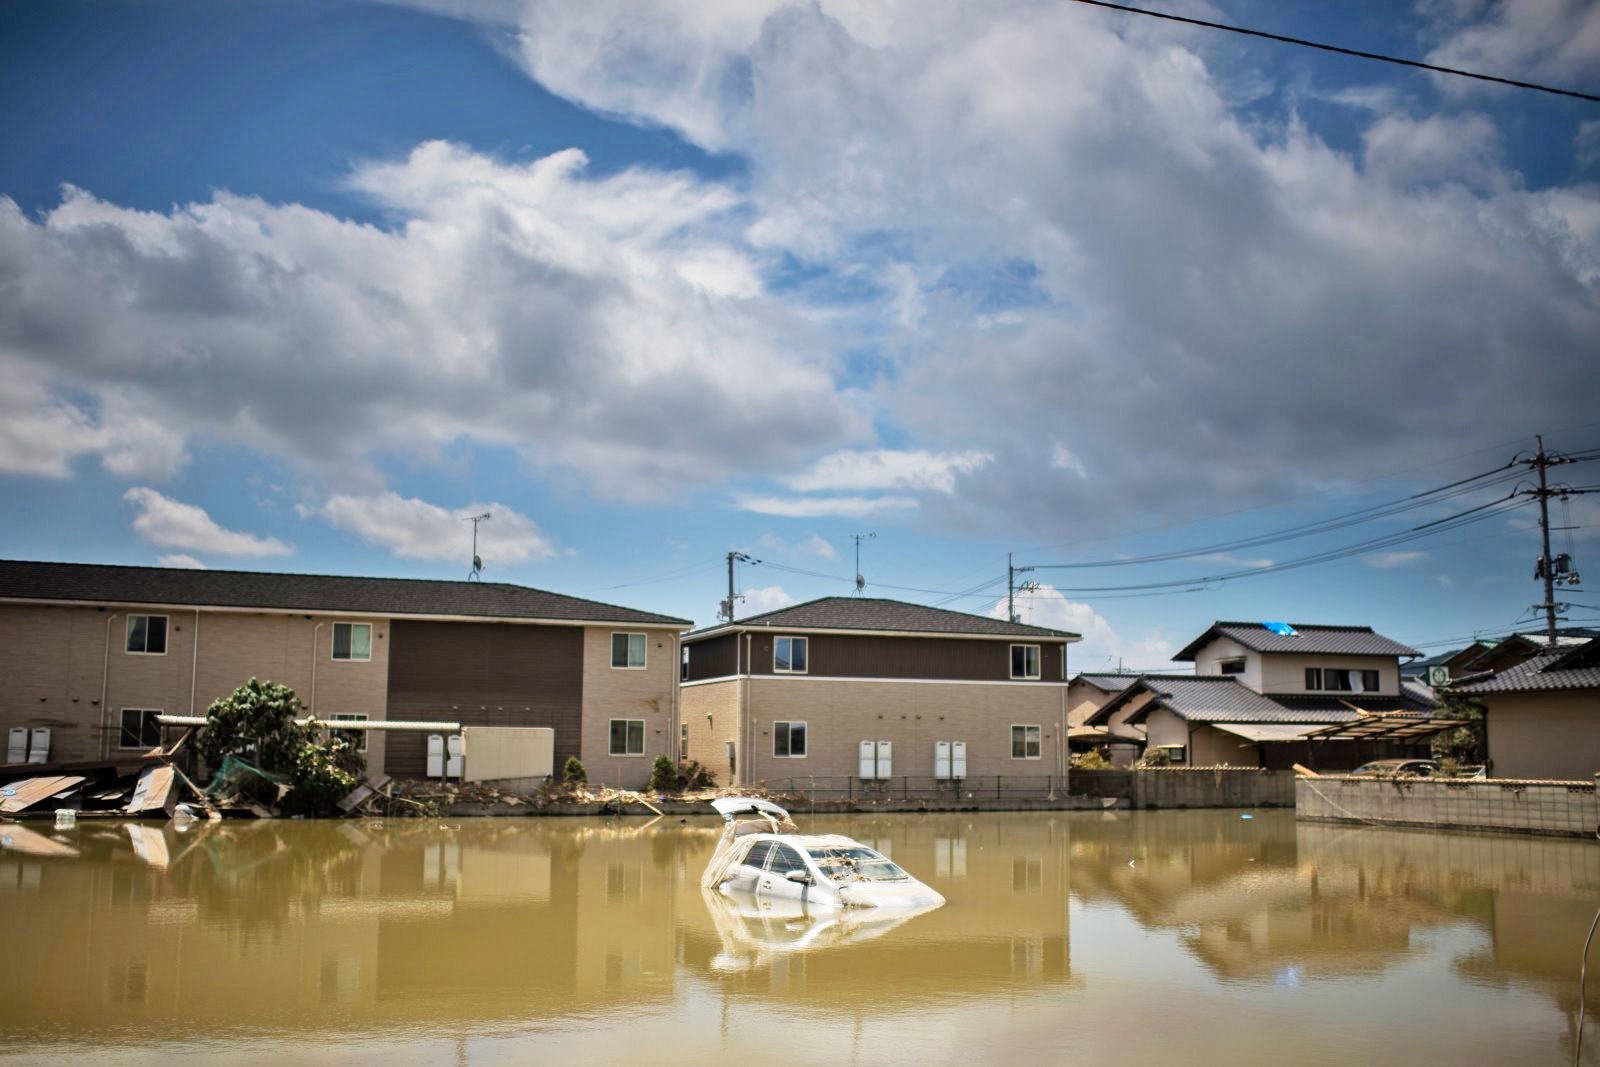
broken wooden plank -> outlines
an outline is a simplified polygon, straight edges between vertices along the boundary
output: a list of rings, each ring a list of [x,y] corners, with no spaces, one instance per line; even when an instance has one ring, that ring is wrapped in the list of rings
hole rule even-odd
[[[72,788],[86,780],[81,776],[43,776],[10,783],[0,789],[0,813],[11,814],[23,811]]]
[[[360,784],[337,803],[338,808],[347,814],[352,812],[362,804],[371,798],[390,781],[388,775],[379,780],[369,780]]]
[[[132,796],[124,810],[128,814],[134,815],[157,812],[163,812],[170,816],[177,802],[175,786],[175,769],[169,765],[147,768],[139,777]]]

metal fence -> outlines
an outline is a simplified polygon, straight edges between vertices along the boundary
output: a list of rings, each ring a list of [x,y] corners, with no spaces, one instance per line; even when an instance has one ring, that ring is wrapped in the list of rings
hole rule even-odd
[[[957,780],[944,780],[931,777],[899,776],[883,779],[864,779],[846,776],[809,776],[765,780],[762,787],[787,797],[817,800],[964,800],[1026,798],[1046,798],[1065,793],[1066,779],[1060,776],[978,776]]]

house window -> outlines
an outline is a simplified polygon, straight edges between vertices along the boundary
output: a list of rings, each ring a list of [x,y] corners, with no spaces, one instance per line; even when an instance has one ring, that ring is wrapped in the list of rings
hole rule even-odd
[[[1375,670],[1361,670],[1352,673],[1359,678],[1361,692],[1376,693],[1379,688],[1379,672]]]
[[[1040,679],[1040,645],[1011,645],[1011,679]]]
[[[1305,668],[1305,686],[1306,690],[1311,691],[1320,690],[1322,687],[1322,672],[1320,668]]]
[[[1328,691],[1339,692],[1347,692],[1352,691],[1351,671],[1347,669],[1324,668],[1322,672],[1323,678],[1323,688]]]
[[[131,654],[162,655],[166,654],[168,617],[163,615],[131,614],[127,619],[126,652]]]
[[[1012,759],[1041,759],[1041,727],[1037,725],[1013,725],[1011,729],[1012,737]]]
[[[335,623],[333,627],[332,640],[332,659],[338,661],[371,661],[371,625],[363,623]]]
[[[686,722],[680,724],[679,753],[679,761],[682,762],[688,760],[688,727]]]
[[[368,749],[367,745],[369,732],[365,730],[334,730],[333,735],[349,743],[357,753],[363,756],[367,754]],[[332,721],[367,721],[369,715],[362,713],[336,713],[331,717]]]
[[[1219,670],[1222,675],[1242,675],[1245,671],[1246,661],[1243,657],[1239,658],[1226,659],[1219,661]]]
[[[612,719],[609,723],[609,754],[613,756],[643,756],[645,748],[645,720],[631,719]]]
[[[1175,765],[1187,763],[1187,751],[1186,746],[1180,745],[1166,745],[1158,747],[1167,753],[1170,763]]]
[[[790,673],[806,673],[808,669],[808,637],[777,637],[774,643],[774,659],[773,668],[775,672]]]
[[[807,755],[807,723],[800,721],[785,722],[781,721],[773,723],[773,756],[784,758],[799,758]]]
[[[681,657],[680,680],[685,681],[689,680],[690,674],[690,649],[687,645],[681,648]]]
[[[121,714],[118,748],[145,750],[159,745],[161,740],[161,727],[155,718],[163,712],[159,709],[122,709]]]
[[[643,669],[646,665],[646,635],[642,633],[612,633],[611,638],[611,667],[615,669]]]

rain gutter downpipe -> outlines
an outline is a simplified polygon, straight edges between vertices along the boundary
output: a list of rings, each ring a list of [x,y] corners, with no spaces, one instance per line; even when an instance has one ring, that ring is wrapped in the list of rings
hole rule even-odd
[[[114,611],[107,619],[102,675],[102,689],[100,701],[100,757],[105,759],[108,749],[108,731],[106,719],[107,709],[109,662],[109,643],[111,628],[111,622],[119,616]]]
[[[314,717],[316,711],[316,678],[318,658],[317,654],[318,646],[318,635],[325,623],[319,621],[314,628],[311,655],[310,669],[311,673],[310,696],[310,704],[309,709]]]

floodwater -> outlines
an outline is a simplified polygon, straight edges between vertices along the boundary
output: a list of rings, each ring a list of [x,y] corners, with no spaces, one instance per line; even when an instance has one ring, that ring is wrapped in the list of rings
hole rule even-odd
[[[68,831],[0,825],[0,1061],[307,1063],[1000,1063],[1571,1063],[1580,946],[1600,897],[1600,843],[1586,841],[1457,835],[1299,824],[1286,812],[1145,812],[799,818],[803,829],[844,831],[880,849],[949,898],[944,908],[897,922],[851,913],[846,922],[725,905],[698,887],[719,826],[715,820],[519,819],[321,823],[234,821],[189,829],[85,821]],[[1600,1065],[1600,1030],[1587,1024],[1583,1062]],[[1600,1011],[1600,977],[1589,986],[1588,1012]]]

